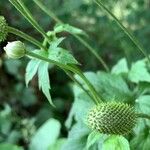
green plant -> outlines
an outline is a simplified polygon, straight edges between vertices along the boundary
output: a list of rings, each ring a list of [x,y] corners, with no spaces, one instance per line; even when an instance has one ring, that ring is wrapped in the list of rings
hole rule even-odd
[[[49,90],[50,90],[50,81],[48,73],[49,65],[50,64],[52,68],[55,65],[60,68],[73,80],[75,84],[73,88],[75,97],[72,109],[66,122],[66,125],[69,129],[72,125],[73,119],[75,119],[76,123],[71,129],[69,133],[68,139],[58,139],[60,127],[59,121],[51,120],[39,129],[39,131],[33,138],[30,147],[34,149],[40,148],[40,149],[54,149],[58,145],[63,149],[78,150],[76,149],[82,150],[87,149],[92,150],[101,149],[115,149],[119,145],[119,149],[129,149],[129,142],[124,138],[124,134],[129,134],[132,130],[136,129],[135,132],[139,138],[134,142],[137,137],[131,135],[131,147],[135,148],[140,138],[142,131],[146,129],[149,130],[149,122],[150,118],[149,113],[145,112],[144,111],[147,106],[145,104],[145,99],[149,99],[149,95],[146,96],[149,86],[145,85],[141,85],[141,81],[149,83],[150,81],[150,75],[148,71],[149,58],[148,56],[135,39],[117,19],[101,2],[100,4],[105,10],[114,17],[117,22],[134,43],[144,54],[147,58],[134,64],[129,69],[125,58],[122,60],[112,69],[112,72],[84,73],[79,68],[80,63],[65,49],[60,46],[60,43],[66,38],[56,36],[62,32],[69,32],[74,36],[96,56],[101,62],[108,72],[108,68],[104,61],[95,53],[93,48],[86,43],[79,35],[86,36],[86,33],[82,30],[64,23],[57,18],[53,13],[48,12],[48,14],[61,24],[55,26],[53,31],[49,31],[46,33],[33,17],[31,13],[25,5],[22,0],[9,0],[17,9],[43,37],[43,41],[41,42],[17,29],[8,26],[4,18],[0,17],[1,32],[0,37],[2,42],[6,38],[7,34],[12,33],[30,42],[39,48],[30,52],[27,46],[25,47],[23,43],[17,41],[9,43],[4,49],[10,58],[20,58],[26,55],[30,60],[27,66],[25,78],[27,86],[37,72],[38,76],[38,81],[39,87],[52,105],[54,106]],[[49,140],[42,141],[43,132],[47,136],[45,133],[49,126],[52,128],[57,126],[57,130],[54,134],[54,140],[51,144]],[[86,125],[85,120],[88,114],[88,125],[95,131],[91,131]],[[126,80],[131,84],[133,84],[133,91],[129,90]],[[40,139],[41,141],[41,148],[36,145]],[[132,107],[124,103],[128,103],[137,109],[135,112]],[[108,102],[112,100],[119,101],[114,103]],[[139,97],[142,101],[137,102]],[[41,3],[36,3],[41,7]],[[139,104],[140,108],[136,108]],[[17,44],[14,48],[14,43]],[[138,70],[144,70],[141,72]],[[141,107],[145,107],[140,110]],[[150,135],[146,135],[147,138]],[[114,145],[114,148],[110,146]],[[99,131],[98,133],[95,129]]]

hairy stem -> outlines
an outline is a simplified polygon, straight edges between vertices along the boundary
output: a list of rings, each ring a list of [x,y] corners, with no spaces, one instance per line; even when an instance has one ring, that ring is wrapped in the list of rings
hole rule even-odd
[[[123,26],[123,25],[111,11],[100,1],[102,0],[94,0],[95,3],[100,7],[106,11],[115,21],[118,25],[123,31],[130,39],[136,46],[143,54],[148,60],[150,63],[150,59],[148,55],[137,39],[134,35],[129,32],[127,28]]]
[[[105,62],[102,58],[97,52],[97,50],[96,50],[89,45],[85,40],[78,35],[74,34],[72,34],[75,38],[89,50],[99,61],[107,72],[109,72],[109,68]],[[64,24],[64,22],[59,19],[50,9],[46,7],[38,0],[33,0],[44,12],[54,20],[55,20],[55,22],[62,24]]]

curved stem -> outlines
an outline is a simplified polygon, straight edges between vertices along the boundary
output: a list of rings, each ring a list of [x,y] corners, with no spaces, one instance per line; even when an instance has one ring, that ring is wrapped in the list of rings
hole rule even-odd
[[[18,36],[30,42],[40,48],[45,49],[46,49],[41,43],[32,37],[25,33],[19,30],[9,26],[7,28],[8,32]]]
[[[97,5],[105,10],[115,21],[118,25],[123,31],[130,39],[137,47],[143,54],[148,60],[150,63],[150,58],[149,57],[142,46],[141,45],[135,36],[130,33],[127,28],[122,25],[122,24],[112,12],[101,2],[101,0],[96,1],[98,0],[93,0]]]
[[[86,78],[82,73],[82,72],[71,66],[62,64],[53,60],[49,59],[34,53],[30,51],[26,51],[26,55],[42,60],[56,65],[57,66],[65,70],[68,70],[78,75],[80,76],[78,77],[82,77],[81,78],[87,85],[89,89],[90,90],[93,97],[93,99],[96,105],[99,104],[99,103],[101,99],[100,99],[98,94],[93,86]]]
[[[139,118],[143,118],[148,119],[150,120],[150,115],[139,113],[141,114],[137,114],[138,119]]]
[[[51,42],[51,41],[45,32],[37,22],[31,14],[29,10],[27,8],[22,1],[23,0],[16,0],[18,1],[14,0],[9,0],[12,4],[12,6],[13,4],[15,8],[27,19],[30,23],[43,37],[47,39],[50,44]]]
[[[97,51],[90,46],[85,40],[78,35],[72,34],[75,38],[89,50],[100,62],[103,66],[106,71],[109,72],[109,68],[105,62],[100,55],[98,55]],[[50,9],[45,7],[39,0],[33,0],[44,12],[54,20],[55,20],[55,22],[62,24],[64,24],[64,22],[59,19]]]

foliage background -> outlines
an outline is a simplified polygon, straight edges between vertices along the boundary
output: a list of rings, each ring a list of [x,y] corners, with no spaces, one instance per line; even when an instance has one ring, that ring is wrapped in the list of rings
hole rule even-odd
[[[18,38],[10,34],[6,41],[0,44],[0,109],[1,113],[0,118],[0,142],[8,142],[23,146],[24,148],[28,148],[32,135],[36,134],[36,131],[44,122],[50,118],[58,119],[62,125],[60,137],[66,137],[68,133],[64,123],[68,116],[69,111],[74,98],[72,90],[72,82],[66,77],[65,73],[57,68],[51,69],[49,73],[51,80],[52,89],[51,92],[52,98],[57,108],[52,108],[42,94],[38,89],[37,78],[35,77],[29,88],[26,88],[24,79],[25,69],[27,62],[25,58],[22,60],[13,60],[7,59],[3,51],[3,46],[5,46],[8,41],[17,40]],[[47,6],[61,19],[65,22],[82,29],[87,32],[89,36],[86,40],[92,45],[103,58],[109,66],[110,68],[117,63],[120,58],[127,57],[129,67],[133,61],[143,58],[142,54],[137,49],[111,18],[102,10],[95,5],[92,0],[43,0],[42,2]],[[150,52],[150,46],[149,42],[150,36],[150,29],[149,25],[150,21],[150,0],[126,0],[122,1],[118,0],[103,0],[104,3],[121,21],[139,40],[148,53]],[[91,55],[87,49],[83,46],[73,37],[67,34],[62,35],[67,37],[63,46],[71,50],[77,60],[82,64],[81,68],[85,71],[90,71],[103,70],[102,65],[97,61],[95,57]],[[5,16],[9,24],[29,34],[42,41],[41,37],[21,15],[16,10],[7,0],[0,0],[0,14]],[[40,24],[45,30],[52,30],[55,23],[52,19],[48,17],[30,0],[24,0],[26,4]],[[32,49],[32,45],[28,45]]]

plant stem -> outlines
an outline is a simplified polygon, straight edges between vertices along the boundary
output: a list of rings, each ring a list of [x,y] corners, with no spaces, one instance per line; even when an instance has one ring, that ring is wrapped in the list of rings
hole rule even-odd
[[[72,34],[75,38],[89,50],[100,62],[103,66],[106,71],[109,72],[109,68],[105,62],[102,58],[97,52],[94,48],[93,48],[82,38],[78,35],[74,34]],[[39,0],[33,0],[42,10],[56,22],[62,24],[64,24],[64,22],[59,19],[50,9],[45,7]]]
[[[53,64],[59,67],[64,70],[68,70],[78,75],[80,76],[78,77],[82,77],[81,78],[87,85],[92,94],[93,98],[94,101],[96,105],[98,105],[100,101],[101,102],[102,101],[99,97],[98,93],[97,92],[93,86],[87,79],[80,70],[73,67],[69,65],[65,65],[58,62],[44,57],[34,53],[30,51],[26,51],[26,55],[42,60]]]
[[[33,0],[36,4],[37,5],[42,9],[40,10],[42,10],[54,20],[58,23],[62,23],[63,25],[63,22],[49,9],[51,8],[47,8],[38,0]]]
[[[72,34],[75,38],[76,36],[76,40],[77,38],[79,42],[80,40],[80,44],[81,42],[89,51],[90,49],[90,51],[99,61],[103,66],[106,71],[109,72],[109,69],[107,65],[102,58],[102,57],[99,56],[95,49],[94,49],[84,40],[79,36],[74,34]]]
[[[129,32],[127,28],[123,26],[123,25],[111,11],[100,1],[102,0],[94,0],[95,3],[100,7],[106,11],[115,21],[118,25],[123,31],[130,39],[137,47],[143,54],[148,60],[150,63],[150,59],[148,55],[137,39],[134,35]]]
[[[16,0],[18,1],[14,0],[9,0],[12,4],[12,6],[13,4],[15,8],[27,19],[30,23],[43,37],[47,39],[50,44],[51,42],[51,41],[45,32],[37,22],[31,14],[29,10],[27,8],[22,1],[23,0]]]
[[[138,118],[142,118],[149,119],[150,121],[150,115],[144,114],[140,113],[142,114],[137,114]]]
[[[32,37],[25,33],[19,30],[9,26],[7,28],[8,32],[18,36],[26,40],[39,47],[39,48],[46,49],[41,43]]]
[[[76,83],[78,87],[80,87],[86,94],[87,92],[88,97],[89,96],[92,100],[93,98],[89,92],[89,91],[85,89],[83,85],[68,71],[66,70],[63,71]]]

